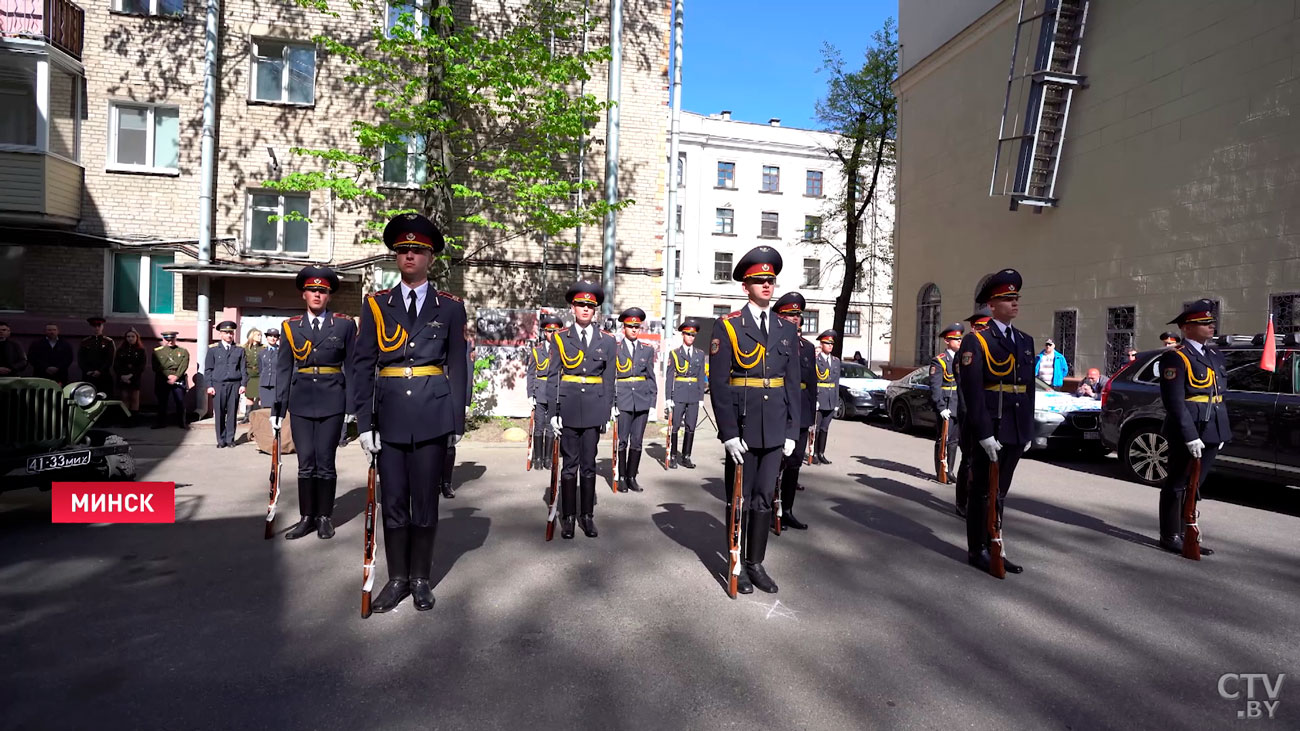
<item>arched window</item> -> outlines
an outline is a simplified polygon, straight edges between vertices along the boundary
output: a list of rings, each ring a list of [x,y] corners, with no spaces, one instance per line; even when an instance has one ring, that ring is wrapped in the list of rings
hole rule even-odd
[[[920,365],[927,363],[934,354],[939,326],[939,319],[941,311],[941,296],[939,288],[933,282],[922,287],[918,295],[918,306],[916,353],[915,364]]]

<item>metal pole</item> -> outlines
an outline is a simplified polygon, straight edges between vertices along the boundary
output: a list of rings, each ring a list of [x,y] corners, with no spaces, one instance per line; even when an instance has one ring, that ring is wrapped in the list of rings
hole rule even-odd
[[[580,188],[585,179],[585,166],[586,144],[585,121],[579,135],[579,154],[577,172],[577,181]],[[575,230],[574,267],[574,273],[575,279],[581,279],[581,254],[583,227],[580,223]],[[584,58],[588,51],[588,32],[587,25],[589,18],[589,0],[584,0],[583,9],[582,53]],[[580,189],[577,194],[577,206],[580,210],[584,201],[584,194]],[[580,83],[579,95],[585,99],[585,78]]]
[[[609,67],[607,97],[611,105],[607,113],[605,179],[606,203],[612,206],[618,202],[618,171],[621,85],[622,23],[623,4],[622,0],[611,0],[611,28],[610,45],[612,57]],[[615,284],[616,212],[611,210],[606,214],[603,233],[603,283],[605,299],[601,314],[607,317],[612,313]]]
[[[677,235],[676,216],[678,196],[678,186],[677,173],[679,161],[681,106],[682,60],[684,14],[684,0],[675,0],[673,39],[673,62],[674,70],[672,83],[668,189],[668,220],[664,268],[666,276],[664,315],[665,319],[664,343],[676,324],[675,309],[675,281],[677,274],[675,263],[677,248]]]
[[[198,260],[201,266],[212,263],[212,230],[215,168],[214,161],[214,143],[216,119],[216,101],[220,0],[207,0],[205,34],[203,110],[201,136],[201,184],[199,217]],[[202,374],[211,330],[210,279],[205,273],[199,273],[197,280],[197,324],[196,329],[197,371]],[[206,414],[206,381],[203,388],[196,389],[196,405],[200,414]]]

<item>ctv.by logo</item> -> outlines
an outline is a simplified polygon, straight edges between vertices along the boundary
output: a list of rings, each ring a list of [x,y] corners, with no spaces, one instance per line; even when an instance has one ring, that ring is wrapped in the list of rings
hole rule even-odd
[[[1217,687],[1220,696],[1226,700],[1244,700],[1245,708],[1237,710],[1237,719],[1273,719],[1279,703],[1280,692],[1286,675],[1281,673],[1274,678],[1266,673],[1227,673],[1220,676]]]

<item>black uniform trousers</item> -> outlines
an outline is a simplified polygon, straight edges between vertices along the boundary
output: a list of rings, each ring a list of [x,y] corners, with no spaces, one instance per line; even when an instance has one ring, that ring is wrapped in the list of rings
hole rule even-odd
[[[1162,532],[1171,529],[1175,532],[1161,538],[1168,538],[1182,533],[1182,502],[1191,477],[1192,457],[1185,444],[1177,442],[1177,437],[1171,438],[1166,434],[1169,444],[1169,472],[1165,482],[1160,491],[1160,502],[1162,506],[1171,503],[1176,506],[1178,519],[1168,526],[1162,526]],[[1200,479],[1202,485],[1210,471],[1219,451],[1219,444],[1205,444],[1202,451]]]
[[[948,424],[946,452],[946,470],[949,475],[955,474],[954,470],[960,437],[960,425],[954,413]],[[937,422],[937,430],[934,449],[934,461],[937,468],[940,464],[942,427],[943,419],[939,418]]]
[[[672,431],[676,431],[684,426],[687,434],[692,434],[695,432],[698,420],[699,408],[699,401],[692,401],[694,402],[675,403],[672,412]]]
[[[781,469],[783,457],[781,447],[758,449],[750,447],[744,456],[744,473],[742,482],[743,510],[747,512],[753,511],[772,512],[777,479]],[[728,456],[724,470],[724,482],[725,500],[730,506],[735,466]]]
[[[536,401],[533,410],[533,435],[535,442],[547,433],[551,431],[550,423],[550,419],[552,415],[549,408],[549,404],[541,401]]]
[[[176,412],[178,425],[184,427],[186,417],[184,403],[184,395],[187,389],[184,383],[178,380],[175,384],[169,384],[164,380],[154,389],[158,403],[158,424],[162,425],[166,423],[169,409],[174,408]]]
[[[956,475],[956,490],[955,501],[964,511],[967,505],[970,487],[973,455],[976,450],[983,451],[977,444],[972,442],[964,436],[960,436],[961,430],[959,430],[958,446],[961,452],[961,460]],[[954,417],[954,422],[959,421]]]
[[[977,555],[988,548],[989,537],[987,527],[987,505],[989,493],[990,461],[983,448],[976,443],[971,451],[971,472],[966,515],[968,551],[971,555]],[[1023,454],[1024,444],[1004,445],[998,454],[1000,484],[998,488],[996,507],[1000,521],[1003,514],[1005,499],[1011,485],[1016,467]]]
[[[820,432],[827,433],[833,420],[834,410],[818,410],[816,418],[816,429]]]
[[[397,444],[383,440],[377,463],[380,479],[381,502],[385,529],[397,529],[411,527],[433,528],[437,524],[440,493],[438,481],[441,477],[449,446],[449,434],[434,439],[407,444]],[[337,426],[332,434],[337,443]]]
[[[781,479],[783,498],[797,488],[800,469],[807,456],[807,441],[805,429],[800,429],[800,437],[795,440],[795,448],[791,455],[783,459]]]
[[[648,421],[649,411],[624,411],[620,410],[617,419],[619,441],[617,447],[620,451],[626,449],[637,451],[642,450],[644,432]]]
[[[583,515],[593,514],[595,502],[595,482],[597,449],[601,434],[601,427],[576,428],[563,426],[560,441],[562,459],[561,480],[561,516],[567,518],[575,515],[579,506]],[[579,497],[579,482],[581,488]]]
[[[295,413],[290,413],[293,440],[298,460],[298,478],[313,478],[336,479],[336,453],[339,443],[338,434],[344,417],[342,413],[320,418],[301,416]]]
[[[233,445],[235,440],[236,422],[238,411],[240,380],[217,382],[213,386],[216,393],[213,397],[214,423],[218,444]]]
[[[456,458],[456,452],[457,448],[454,446],[449,446],[446,451],[441,474],[441,481],[448,484],[452,482]]]

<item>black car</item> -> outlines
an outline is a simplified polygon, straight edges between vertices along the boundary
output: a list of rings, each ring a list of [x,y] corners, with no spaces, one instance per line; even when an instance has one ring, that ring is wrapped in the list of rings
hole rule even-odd
[[[1223,354],[1227,367],[1224,402],[1228,410],[1233,435],[1215,461],[1213,471],[1287,484],[1300,483],[1300,403],[1297,348],[1300,343],[1295,333],[1276,338],[1276,368],[1272,373],[1259,367],[1263,353],[1264,336],[1224,335],[1213,340]],[[1160,431],[1165,414],[1159,392],[1159,359],[1164,349],[1144,352],[1114,375],[1103,389],[1101,423],[1103,442],[1116,449],[1122,465],[1132,479],[1150,485],[1161,485],[1167,477],[1169,444]]]
[[[890,383],[864,365],[848,361],[842,361],[839,388],[839,402],[834,415],[835,418],[854,419],[865,418],[886,414],[886,390]]]

